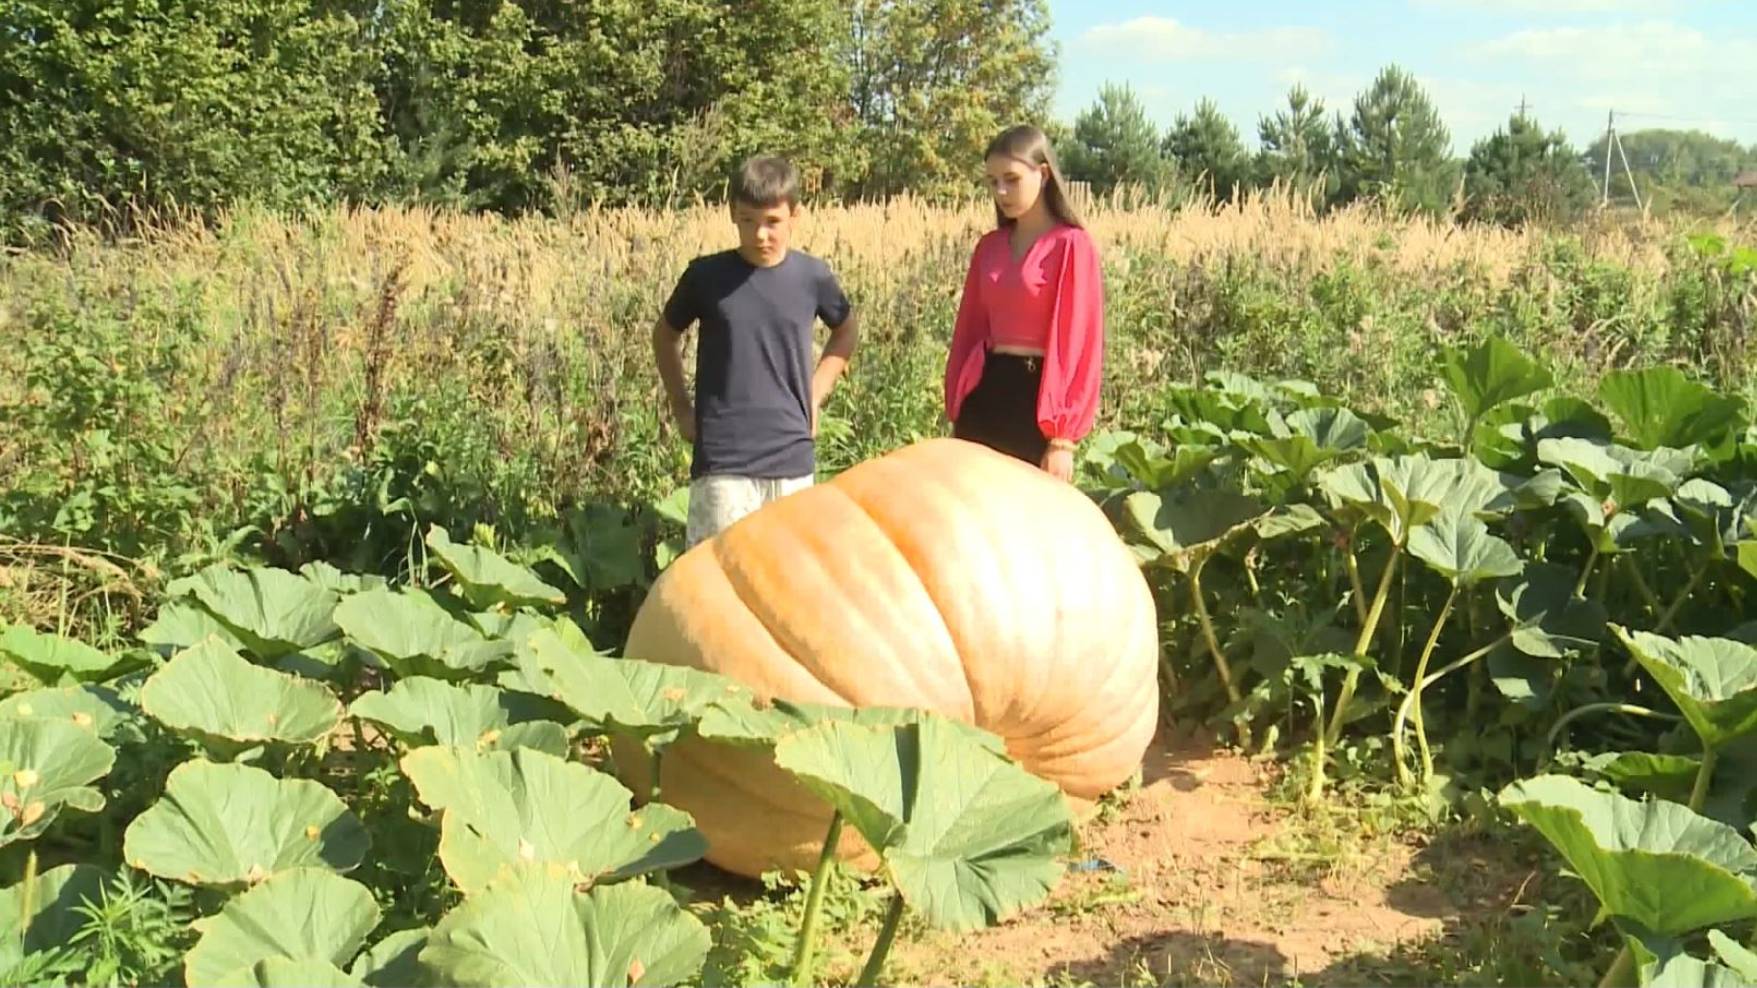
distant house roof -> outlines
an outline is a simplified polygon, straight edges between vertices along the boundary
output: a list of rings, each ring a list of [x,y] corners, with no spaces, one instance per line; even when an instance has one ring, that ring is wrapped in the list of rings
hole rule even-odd
[[[1757,188],[1757,170],[1747,170],[1740,173],[1734,178],[1733,183],[1734,187],[1739,188]]]

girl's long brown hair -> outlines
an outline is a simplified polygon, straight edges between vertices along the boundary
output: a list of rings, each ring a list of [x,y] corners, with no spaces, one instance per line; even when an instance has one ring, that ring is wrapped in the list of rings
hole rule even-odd
[[[984,152],[984,160],[997,154],[1013,158],[1034,167],[1048,165],[1049,176],[1042,188],[1041,193],[1052,216],[1067,225],[1083,229],[1083,224],[1066,194],[1066,185],[1047,135],[1038,127],[1026,124],[1008,128],[995,137]],[[996,206],[997,227],[1011,226],[1014,221],[1006,217]]]

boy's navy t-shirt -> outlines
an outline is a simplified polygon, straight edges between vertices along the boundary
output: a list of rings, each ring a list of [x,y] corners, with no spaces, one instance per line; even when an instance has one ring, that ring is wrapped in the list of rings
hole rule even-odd
[[[692,479],[716,473],[761,478],[793,478],[811,475],[816,469],[810,419],[814,320],[820,318],[832,328],[845,322],[852,307],[825,261],[793,250],[778,264],[768,269],[751,264],[735,249],[695,258],[684,271],[662,312],[666,324],[681,333],[700,321],[695,380],[696,435],[691,466]]]

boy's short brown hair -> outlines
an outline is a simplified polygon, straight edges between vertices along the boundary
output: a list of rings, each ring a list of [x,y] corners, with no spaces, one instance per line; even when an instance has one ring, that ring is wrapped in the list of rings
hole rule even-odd
[[[799,180],[798,171],[790,161],[782,157],[770,155],[761,155],[748,158],[741,163],[732,181],[731,196],[733,202],[765,209],[784,204],[792,208],[798,206]]]

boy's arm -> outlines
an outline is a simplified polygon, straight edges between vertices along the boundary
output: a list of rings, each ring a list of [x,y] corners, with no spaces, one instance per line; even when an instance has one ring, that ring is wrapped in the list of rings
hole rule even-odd
[[[857,314],[850,310],[846,319],[837,326],[832,327],[830,336],[814,371],[812,383],[812,397],[814,416],[845,369],[857,345],[859,331]]]
[[[654,324],[652,338],[655,360],[667,400],[667,404],[680,432],[687,441],[694,441],[694,408],[684,379],[683,350],[683,334],[669,325],[665,318],[661,317]]]

